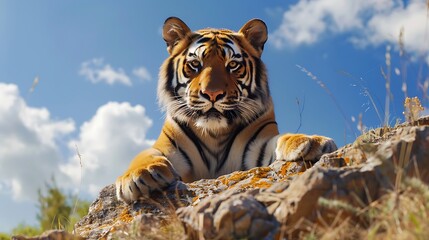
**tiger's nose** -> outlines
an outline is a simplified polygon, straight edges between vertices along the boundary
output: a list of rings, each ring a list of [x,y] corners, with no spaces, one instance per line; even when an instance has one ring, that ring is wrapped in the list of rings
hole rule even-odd
[[[225,92],[222,90],[214,90],[214,91],[206,89],[201,91],[201,95],[205,98],[211,101],[211,102],[215,102],[219,100],[225,96]]]

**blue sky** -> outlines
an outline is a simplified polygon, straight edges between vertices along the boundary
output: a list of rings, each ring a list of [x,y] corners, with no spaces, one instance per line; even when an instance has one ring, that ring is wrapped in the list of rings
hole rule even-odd
[[[158,68],[167,56],[166,47],[161,35],[162,24],[168,16],[179,16],[193,30],[209,27],[228,28],[236,31],[251,18],[260,18],[266,22],[270,34],[262,58],[267,66],[277,119],[281,132],[297,132],[326,135],[334,138],[340,146],[353,141],[358,133],[357,120],[361,113],[363,125],[372,128],[382,125],[376,110],[384,117],[385,82],[380,69],[386,71],[386,52],[390,53],[391,65],[392,99],[389,110],[389,123],[394,124],[397,118],[402,119],[404,94],[401,90],[402,80],[406,79],[408,95],[424,98],[424,91],[417,85],[428,80],[429,25],[425,0],[400,1],[392,0],[357,0],[353,1],[333,0],[303,1],[225,1],[208,2],[198,1],[99,1],[12,1],[0,0],[0,204],[1,208],[0,231],[8,231],[19,223],[35,224],[36,220],[37,189],[43,188],[45,182],[54,176],[61,187],[71,193],[79,192],[82,197],[92,200],[101,187],[110,183],[126,168],[131,158],[141,150],[151,145],[158,135],[163,123],[163,113],[159,110],[156,98]],[[404,35],[405,56],[401,56],[397,41],[402,27]],[[370,92],[374,105],[365,92]],[[82,159],[77,158],[77,151],[82,155]],[[320,81],[328,87],[322,89]]]

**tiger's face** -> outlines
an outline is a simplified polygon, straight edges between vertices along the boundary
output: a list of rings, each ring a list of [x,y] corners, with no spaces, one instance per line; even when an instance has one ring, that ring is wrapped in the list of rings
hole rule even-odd
[[[227,131],[231,126],[244,125],[252,121],[267,110],[271,104],[264,65],[260,59],[263,47],[267,37],[266,25],[261,20],[251,20],[238,32],[221,29],[205,29],[193,32],[179,18],[168,18],[164,25],[163,36],[167,44],[167,49],[170,55],[161,68],[158,95],[160,102],[170,116],[180,121],[189,123],[202,130],[212,133]]]

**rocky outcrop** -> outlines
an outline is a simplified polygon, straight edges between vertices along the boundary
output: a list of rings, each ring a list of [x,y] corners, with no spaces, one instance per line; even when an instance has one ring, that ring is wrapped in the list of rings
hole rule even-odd
[[[105,187],[90,208],[89,214],[75,225],[75,234],[81,237],[93,239],[104,238],[141,237],[153,233],[152,239],[162,239],[166,236],[175,239],[187,237],[193,239],[279,239],[290,236],[294,237],[306,231],[313,224],[328,224],[346,219],[359,223],[366,221],[358,214],[354,214],[355,207],[362,208],[378,199],[389,190],[393,190],[406,177],[416,177],[429,184],[429,118],[423,118],[413,124],[403,125],[393,128],[384,128],[371,131],[358,138],[355,143],[346,146],[333,153],[323,156],[317,163],[305,162],[288,162],[278,161],[269,166],[229,174],[216,179],[202,180],[187,184],[179,182],[162,192],[157,192],[146,198],[129,205],[116,201],[114,185]],[[321,202],[346,203],[344,207],[333,208]]]
[[[161,192],[154,192],[147,198],[141,200],[129,205],[117,200],[115,194],[115,185],[110,185],[102,189],[98,197],[91,205],[89,210],[89,214],[76,224],[75,229],[75,233],[82,237],[94,239],[110,236],[119,232],[125,232],[137,225],[141,227],[145,228],[145,224],[150,225],[156,223],[163,223],[167,224],[171,221],[183,221],[180,214],[176,215],[176,210],[184,208],[188,206],[201,207],[205,199],[212,199],[215,195],[222,199],[230,201],[229,193],[234,195],[239,193],[248,194],[252,191],[256,192],[270,187],[274,184],[279,182],[286,181],[293,176],[303,172],[312,167],[312,163],[302,162],[292,162],[286,163],[278,162],[269,167],[254,168],[248,171],[235,172],[215,179],[205,179],[186,184],[179,182]],[[241,207],[243,211],[247,211],[249,207],[252,207],[251,202],[258,202],[255,200],[245,200]],[[253,209],[257,217],[261,219],[269,218],[269,214],[263,214],[265,207],[259,204],[264,210],[259,212]],[[232,208],[239,208],[236,203]],[[220,224],[225,220],[218,220]],[[216,234],[217,230],[212,232]],[[272,216],[270,221],[273,221]]]

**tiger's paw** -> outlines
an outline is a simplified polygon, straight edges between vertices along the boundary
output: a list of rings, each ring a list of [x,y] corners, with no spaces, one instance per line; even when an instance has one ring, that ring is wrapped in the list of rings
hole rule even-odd
[[[285,134],[280,136],[277,140],[277,144],[275,152],[277,160],[296,161],[315,161],[319,159],[323,154],[332,152],[337,150],[337,146],[332,139],[322,136],[315,135],[311,136],[302,134]]]
[[[121,176],[116,179],[116,192],[117,198],[127,203],[131,203],[141,197],[148,196],[152,192],[156,190],[161,190],[165,188],[180,179],[180,177],[166,158],[162,157],[159,157],[145,164],[137,164],[133,165]]]

